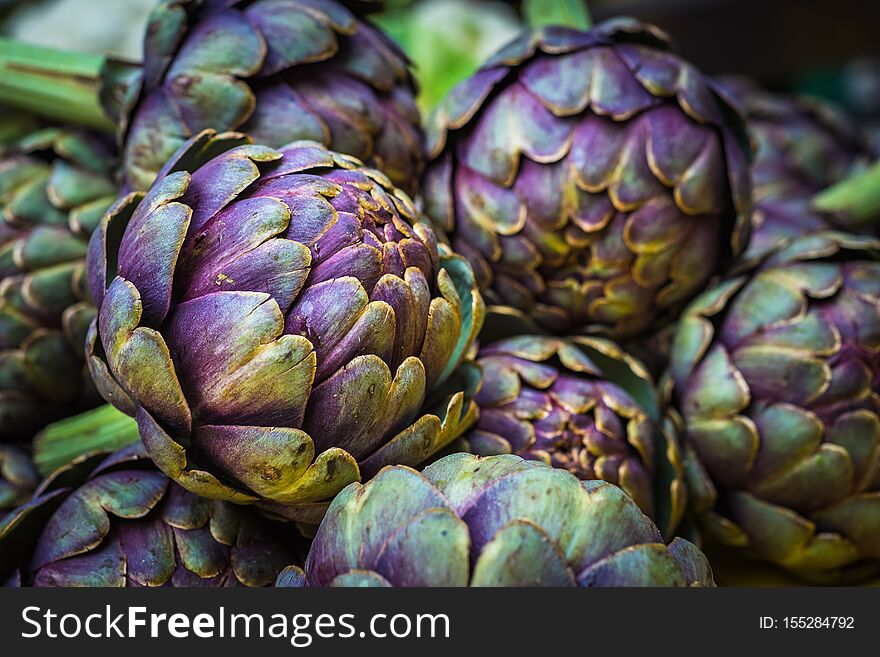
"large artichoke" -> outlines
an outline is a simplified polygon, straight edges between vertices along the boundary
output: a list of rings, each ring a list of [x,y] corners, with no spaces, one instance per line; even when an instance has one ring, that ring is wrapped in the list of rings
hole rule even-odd
[[[454,249],[470,260],[489,302],[518,307],[552,333],[601,329],[619,337],[635,335],[673,317],[747,242],[751,204],[748,142],[740,117],[716,92],[712,82],[670,51],[661,31],[626,18],[603,23],[586,33],[555,27],[519,38],[497,53],[477,74],[457,87],[439,106],[428,129],[430,162],[424,183],[427,212],[448,234]]]
[[[424,161],[419,114],[414,101],[414,86],[404,54],[376,28],[358,18],[337,0],[163,0],[153,13],[145,36],[143,69],[124,102],[119,135],[124,147],[123,174],[130,189],[147,190],[168,158],[188,139],[203,129],[244,130],[257,141],[276,148],[299,139],[316,140],[337,151],[358,157],[384,171],[394,183],[415,192]]]
[[[91,135],[59,128],[46,128],[31,132],[3,148],[0,154],[0,342],[0,439],[28,438],[43,425],[62,416],[85,408],[99,400],[88,380],[83,357],[84,336],[95,311],[89,300],[85,270],[88,236],[106,209],[115,201],[116,191],[111,178],[113,159],[106,145]]]
[[[280,570],[292,560],[301,559],[305,542],[292,524],[269,520],[253,509],[195,496],[169,480],[145,456],[139,444],[105,458],[87,457],[53,474],[40,488],[32,501],[13,512],[0,523],[0,575],[11,578],[12,584],[40,586],[177,586],[265,586],[273,583]]]
[[[130,194],[109,212],[91,242],[88,269],[100,314],[89,333],[91,373],[105,398],[136,417],[147,449],[160,468],[186,488],[204,496],[244,503],[259,501],[284,505],[282,512],[301,518],[310,504],[327,500],[348,484],[389,464],[415,465],[456,438],[473,421],[477,408],[466,394],[476,383],[441,394],[437,389],[458,367],[482,325],[483,304],[467,261],[437,246],[433,232],[406,196],[378,172],[312,142],[297,142],[279,151],[252,144],[242,135],[205,132],[180,149],[147,194]]]
[[[879,242],[832,233],[820,233],[799,239],[774,255],[757,271],[724,282],[699,297],[684,313],[673,346],[671,372],[677,406],[685,422],[687,443],[692,451],[689,492],[708,535],[724,543],[750,548],[753,553],[808,578],[828,580],[851,580],[880,569],[880,286],[880,264],[863,251],[880,247]]]
[[[806,233],[838,227],[850,230],[871,231],[870,225],[859,225],[844,213],[822,213],[813,207],[813,199],[821,191],[845,178],[871,160],[867,145],[850,120],[836,107],[814,98],[769,93],[742,78],[727,78],[721,83],[746,117],[749,131],[756,146],[753,168],[753,182],[755,209],[752,236],[746,256],[748,263],[757,261],[789,241]]]
[[[420,473],[403,466],[385,468],[366,485],[352,484],[335,498],[316,534],[303,571],[296,567],[287,568],[278,580],[280,585],[337,586],[680,586],[713,584],[711,568],[703,555],[693,544],[677,538],[667,548],[655,526],[620,488],[602,481],[580,481],[568,472],[510,455],[487,457],[457,454],[443,458]]]
[[[567,340],[537,336],[519,336],[494,343],[481,349],[476,362],[482,367],[483,384],[476,398],[480,411],[478,423],[465,436],[471,452],[482,455],[512,453],[568,470],[582,480],[601,479],[622,487],[636,502],[642,511],[668,532],[680,521],[686,505],[681,454],[674,436],[667,436],[659,420],[655,384],[642,365],[608,340],[580,337]]]

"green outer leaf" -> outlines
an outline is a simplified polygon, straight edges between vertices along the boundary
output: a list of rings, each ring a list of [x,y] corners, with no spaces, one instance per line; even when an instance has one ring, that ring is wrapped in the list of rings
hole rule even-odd
[[[841,181],[824,190],[813,199],[813,205],[819,210],[825,212],[842,212],[849,215],[856,223],[868,222],[880,216],[880,161],[872,166]]]
[[[563,26],[583,30],[589,29],[592,23],[586,0],[523,0],[523,14],[526,21],[531,27],[536,29],[548,26]]]
[[[124,414],[112,406],[108,404],[49,425],[34,438],[34,461],[40,473],[45,476],[81,455],[100,450],[110,452],[134,443],[140,440],[137,424],[134,419]]]
[[[105,59],[98,55],[58,50],[0,38],[0,103],[53,119],[111,132],[115,128],[101,107],[99,97],[101,80],[100,75]]]

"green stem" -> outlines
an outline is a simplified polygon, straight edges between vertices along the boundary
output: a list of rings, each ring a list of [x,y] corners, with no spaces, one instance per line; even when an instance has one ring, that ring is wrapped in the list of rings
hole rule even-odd
[[[581,30],[586,30],[590,28],[592,23],[586,0],[523,0],[523,15],[528,25],[535,29],[550,26],[560,26],[569,27]]]
[[[814,207],[822,212],[846,214],[851,221],[856,224],[861,224],[876,220],[880,213],[880,161],[870,167],[835,184],[819,193],[813,200]]]
[[[41,474],[47,475],[78,456],[99,450],[111,452],[136,442],[140,439],[136,421],[110,405],[104,405],[93,410],[59,421],[48,426],[34,438],[34,462]]]
[[[58,50],[0,38],[0,103],[55,120],[73,123],[101,130],[113,131],[114,126],[101,107],[99,97],[101,82],[101,70],[104,64],[104,58],[98,55]]]

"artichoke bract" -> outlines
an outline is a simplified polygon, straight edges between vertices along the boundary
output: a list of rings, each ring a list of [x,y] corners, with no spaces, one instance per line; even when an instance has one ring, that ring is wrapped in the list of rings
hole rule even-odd
[[[819,232],[795,241],[775,254],[754,272],[723,282],[695,300],[683,315],[673,344],[671,370],[675,399],[686,426],[685,437],[692,454],[688,490],[706,533],[722,543],[751,549],[752,553],[810,579],[831,581],[855,579],[880,569],[880,287],[880,264],[867,252],[880,246],[873,238]]]
[[[300,520],[311,504],[328,500],[346,485],[389,464],[416,465],[460,435],[475,420],[474,383],[448,391],[443,386],[464,359],[483,322],[484,306],[467,261],[438,246],[430,225],[420,217],[408,197],[380,173],[312,142],[298,142],[279,150],[251,144],[243,135],[206,132],[194,138],[169,162],[148,194],[132,193],[107,213],[90,246],[89,271],[99,313],[89,332],[90,367],[103,397],[137,418],[143,442],[159,467],[184,487],[203,496],[241,502],[275,503]]]
[[[39,475],[28,453],[21,447],[10,444],[0,444],[0,510],[8,510],[24,502],[29,498],[39,482]]]
[[[149,462],[139,444],[105,457],[87,456],[52,475],[38,490],[33,500],[0,521],[0,545],[4,548],[0,563],[11,584],[42,587],[207,586],[266,586],[272,584],[283,567],[303,556],[305,541],[292,524],[264,518],[255,509],[197,497],[174,483]]]
[[[403,466],[388,467],[364,485],[354,484],[342,491],[333,502],[317,532],[303,570],[293,566],[281,573],[277,586],[677,586],[713,585],[711,567],[703,554],[693,544],[678,538],[667,547],[657,529],[620,488],[603,481],[581,481],[566,471],[510,455],[483,457],[456,453],[431,464],[421,473]]]
[[[95,313],[88,290],[85,269],[89,235],[117,196],[112,177],[114,159],[110,149],[98,138],[79,131],[51,127],[31,131],[0,149],[0,341],[0,440],[28,439],[46,423],[97,404],[100,400],[90,383],[84,364],[83,346],[86,330]]]
[[[243,130],[259,142],[276,148],[301,138],[318,141],[335,150],[357,157],[384,171],[394,183],[414,194],[424,165],[424,149],[414,88],[405,56],[381,31],[352,14],[343,4],[334,0],[164,0],[152,13],[145,37],[143,70],[129,88],[121,110],[120,137],[124,152],[123,175],[130,190],[147,190],[166,161],[188,139],[204,129]]]
[[[839,228],[852,231],[871,232],[870,222],[860,225],[844,213],[822,213],[813,207],[813,197],[865,165],[872,159],[867,145],[850,120],[833,105],[814,98],[769,93],[742,78],[726,78],[720,82],[747,119],[747,126],[756,146],[752,172],[755,208],[752,237],[744,259],[749,262],[756,262],[784,244],[806,233]]]
[[[626,18],[601,23],[588,33],[553,27],[521,37],[502,49],[475,75],[458,86],[441,102],[429,123],[429,163],[424,182],[427,214],[446,232],[454,249],[470,260],[489,303],[510,305],[530,315],[547,331],[558,334],[583,331],[604,331],[618,338],[636,335],[673,318],[707,281],[746,247],[751,205],[748,140],[740,116],[715,92],[714,83],[669,50],[665,36],[657,29]]]
[[[481,411],[476,425],[465,436],[470,452],[482,455],[511,453],[567,470],[583,480],[602,479],[620,487],[634,499],[643,512],[669,533],[681,521],[686,505],[681,453],[676,436],[666,435],[658,416],[658,400],[654,383],[644,366],[608,340],[584,337],[562,339],[528,335],[502,340],[480,349],[476,362],[482,369],[483,384],[475,399]]]

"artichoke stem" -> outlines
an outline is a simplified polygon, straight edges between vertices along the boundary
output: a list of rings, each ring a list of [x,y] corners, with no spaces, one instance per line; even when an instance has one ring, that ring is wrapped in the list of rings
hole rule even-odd
[[[114,124],[105,114],[100,103],[101,72],[105,59],[99,55],[59,50],[0,38],[0,103],[51,119],[106,131],[114,131]]]
[[[522,7],[523,16],[528,25],[534,29],[550,26],[563,26],[583,30],[587,30],[591,27],[592,23],[586,0],[523,0]]]
[[[865,226],[880,217],[880,160],[868,168],[857,173],[827,188],[814,197],[813,204],[818,211],[831,213],[843,213],[849,216],[852,221]]]
[[[41,475],[47,475],[79,456],[96,451],[115,451],[138,441],[140,437],[136,421],[108,404],[81,414],[67,418],[49,425],[34,437],[34,462]]]

